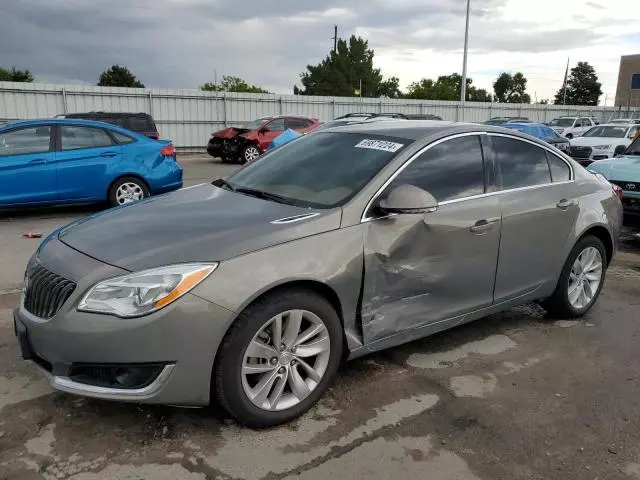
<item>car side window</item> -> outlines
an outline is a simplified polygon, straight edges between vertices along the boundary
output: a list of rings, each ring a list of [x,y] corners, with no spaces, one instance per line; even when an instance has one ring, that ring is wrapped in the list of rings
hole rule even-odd
[[[569,181],[571,178],[571,172],[569,167],[566,162],[562,160],[555,155],[547,151],[546,154],[549,167],[551,175],[551,181],[556,182]]]
[[[111,133],[114,137],[115,138],[117,143],[120,144],[126,144],[135,142],[135,139],[127,135],[112,131]]]
[[[485,192],[484,177],[484,164],[480,138],[474,135],[461,137],[447,140],[425,151],[412,161],[392,182],[387,191],[404,184],[410,184],[418,187],[432,194],[439,202],[467,197],[481,194]]]
[[[281,131],[285,130],[285,120],[284,118],[280,118],[272,121],[266,124],[265,126],[268,130],[273,132],[277,131]]]
[[[533,144],[513,138],[498,136],[492,136],[492,147],[500,169],[502,180],[502,186],[503,190],[546,184],[551,182],[551,177],[549,167],[544,149]]]
[[[0,156],[19,155],[48,152],[50,149],[50,144],[51,126],[39,126],[35,127],[31,127],[14,130],[0,134]]]
[[[574,122],[574,128],[577,128],[582,127],[582,120],[580,119],[576,119]]]
[[[113,145],[112,139],[103,129],[91,127],[62,125],[60,129],[61,133],[61,142],[62,150],[67,150],[91,148],[107,147]]]
[[[286,127],[292,129],[302,129],[306,128],[310,125],[309,121],[302,119],[290,118],[286,120]]]

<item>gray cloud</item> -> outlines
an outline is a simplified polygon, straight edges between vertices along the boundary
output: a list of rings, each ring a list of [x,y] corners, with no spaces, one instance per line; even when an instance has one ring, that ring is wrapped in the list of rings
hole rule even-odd
[[[154,87],[191,88],[213,79],[214,72],[241,76],[251,83],[259,84],[278,92],[289,92],[307,64],[321,60],[330,51],[333,23],[339,24],[341,37],[345,37],[356,31],[368,32],[371,47],[378,51],[392,51],[401,56],[403,51],[429,48],[441,52],[461,50],[465,2],[450,0],[280,0],[271,3],[263,0],[157,0],[151,4],[142,0],[21,0],[4,2],[0,23],[0,66],[30,68],[39,79],[60,82],[71,81],[95,84],[101,71],[115,63],[128,66],[145,85]],[[587,46],[599,39],[594,29],[532,30],[525,22],[505,24],[494,22],[495,14],[508,0],[473,0],[471,48],[477,52],[541,52]]]

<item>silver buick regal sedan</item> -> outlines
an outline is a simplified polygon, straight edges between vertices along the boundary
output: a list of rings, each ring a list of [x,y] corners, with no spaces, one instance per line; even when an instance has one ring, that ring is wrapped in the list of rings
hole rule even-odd
[[[606,270],[615,252],[622,219],[622,205],[607,181],[589,172],[551,146],[514,131],[484,125],[395,120],[334,128],[307,135],[271,152],[227,178],[110,210],[78,221],[53,233],[43,242],[27,266],[21,303],[15,314],[15,328],[24,358],[34,361],[56,390],[103,399],[194,406],[208,405],[215,398],[232,415],[249,426],[268,426],[288,421],[314,405],[334,378],[340,362],[435,333],[526,302],[539,301],[553,315],[575,318],[585,314],[595,303],[604,283]]]

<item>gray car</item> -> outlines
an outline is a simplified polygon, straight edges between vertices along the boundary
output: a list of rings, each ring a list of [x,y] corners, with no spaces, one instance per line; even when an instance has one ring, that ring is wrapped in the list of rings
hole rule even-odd
[[[315,403],[334,378],[340,362],[426,336],[526,302],[539,301],[555,316],[580,317],[592,307],[603,286],[606,270],[615,252],[622,219],[622,205],[609,184],[547,144],[499,127],[402,120],[340,127],[310,134],[267,154],[229,177],[97,214],[64,227],[47,237],[28,264],[20,307],[15,312],[15,327],[24,357],[35,362],[57,390],[103,399],[194,406],[205,406],[214,398],[235,417],[249,426],[271,426],[295,418]]]

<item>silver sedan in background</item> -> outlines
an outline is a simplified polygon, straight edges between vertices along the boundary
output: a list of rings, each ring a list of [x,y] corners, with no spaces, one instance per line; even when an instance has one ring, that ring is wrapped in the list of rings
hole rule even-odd
[[[201,406],[215,398],[235,417],[249,426],[267,426],[289,421],[314,405],[335,376],[340,362],[438,332],[526,302],[539,301],[553,316],[580,317],[590,310],[602,289],[607,268],[615,252],[622,219],[621,204],[609,183],[590,173],[555,148],[517,132],[497,127],[449,123],[395,120],[327,129],[305,136],[266,155],[227,178],[100,213],[61,228],[44,241],[27,266],[24,294],[14,316],[16,331],[24,357],[36,363],[54,388],[75,394],[114,400]]]

